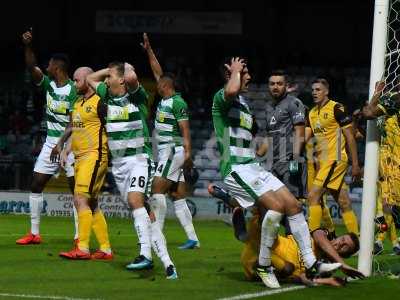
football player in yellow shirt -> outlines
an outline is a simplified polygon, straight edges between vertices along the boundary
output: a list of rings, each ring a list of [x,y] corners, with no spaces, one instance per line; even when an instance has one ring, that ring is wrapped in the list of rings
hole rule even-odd
[[[341,208],[344,223],[349,232],[353,232],[358,234],[358,222],[355,214],[351,206],[351,202],[347,190],[343,188],[344,179],[348,166],[348,159],[346,151],[346,143],[350,151],[352,162],[352,174],[353,178],[359,177],[361,172],[358,162],[357,148],[352,128],[351,118],[346,112],[342,104],[329,99],[329,83],[324,79],[321,78],[314,81],[312,85],[312,93],[315,105],[310,111],[308,117],[308,125],[311,129],[316,141],[316,148],[319,167],[318,171],[315,176],[311,189],[308,194],[309,208],[309,226],[311,231],[319,229],[322,217],[322,209],[320,204],[322,195],[327,191],[332,195]]]
[[[59,154],[66,139],[71,135],[71,147],[75,157],[75,173],[74,204],[77,208],[79,221],[79,242],[77,247],[67,252],[61,252],[59,256],[70,259],[102,259],[109,260],[113,258],[108,235],[108,230],[106,221],[102,212],[98,206],[97,199],[108,169],[108,152],[107,137],[105,131],[105,119],[107,111],[106,105],[102,103],[100,97],[86,84],[86,76],[94,72],[87,67],[81,67],[76,70],[74,74],[75,85],[80,96],[75,102],[71,116],[69,125],[57,146],[53,147],[52,158],[56,159]],[[89,247],[90,235],[93,230],[101,248],[91,255],[89,251]]]
[[[334,239],[328,240],[328,233],[324,230],[320,229],[313,232],[312,238],[313,246],[313,251],[318,258],[322,258],[341,263],[342,265],[341,270],[347,275],[351,277],[364,278],[363,274],[345,263],[343,259],[348,257],[358,251],[359,247],[359,241],[357,235],[353,233],[346,234]],[[285,277],[289,276],[291,280],[297,279],[304,283],[310,282],[304,276],[305,269],[299,253],[299,249],[292,235],[287,236],[279,235],[272,248],[272,263],[280,275]],[[249,236],[242,251],[241,258],[241,262],[247,279],[252,280],[256,278],[253,268],[257,260],[258,251],[260,240],[260,213],[258,209],[253,209],[253,216],[249,222],[248,231]],[[335,282],[331,280],[324,282],[318,282],[318,280],[313,283],[330,284],[335,285]]]

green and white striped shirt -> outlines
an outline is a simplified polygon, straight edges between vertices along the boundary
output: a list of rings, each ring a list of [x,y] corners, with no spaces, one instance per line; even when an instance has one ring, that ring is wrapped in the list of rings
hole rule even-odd
[[[254,145],[251,144],[253,137],[251,132],[254,120],[244,97],[239,95],[237,98],[231,101],[226,101],[224,98],[224,89],[220,89],[214,96],[212,110],[213,123],[215,132],[217,139],[217,146],[221,155],[220,168],[221,175],[225,178],[232,171],[232,165],[241,164],[256,163]]]
[[[69,115],[73,107],[75,101],[77,97],[77,93],[73,81],[69,79],[65,85],[58,88],[54,80],[50,80],[48,76],[44,75],[41,81],[38,85],[40,87],[46,92],[46,107],[47,129],[47,133],[46,142],[53,144],[57,144],[59,139],[63,134],[66,127],[69,121]]]
[[[158,105],[156,117],[155,122],[155,127],[156,133],[157,145],[158,151],[169,147],[182,146],[182,134],[181,134],[178,122],[189,119],[187,109],[188,111],[188,107],[185,101],[179,94],[176,94],[170,98],[166,99],[162,99]]]
[[[96,87],[96,92],[108,106],[106,122],[106,128],[109,148],[113,159],[141,154],[147,154],[148,158],[152,158],[152,152],[149,131],[146,121],[148,113],[147,105],[148,95],[143,87],[139,86],[137,90],[128,93],[122,96],[116,97],[110,94],[106,85],[102,82]]]

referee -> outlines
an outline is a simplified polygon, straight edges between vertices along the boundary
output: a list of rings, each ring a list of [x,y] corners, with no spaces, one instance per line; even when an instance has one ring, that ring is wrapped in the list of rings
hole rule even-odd
[[[305,197],[305,193],[306,171],[304,165],[304,159],[302,156],[304,144],[305,126],[305,108],[302,102],[297,98],[288,94],[287,90],[288,86],[288,76],[286,72],[282,70],[276,70],[271,73],[268,78],[268,89],[271,99],[266,104],[266,134],[270,141],[272,141],[272,145],[262,144],[256,153],[260,156],[265,155],[268,147],[272,147],[272,173],[283,182],[294,196],[298,199]]]

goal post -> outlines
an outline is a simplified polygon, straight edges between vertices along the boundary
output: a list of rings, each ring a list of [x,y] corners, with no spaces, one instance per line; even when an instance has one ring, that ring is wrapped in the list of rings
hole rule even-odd
[[[360,249],[358,259],[358,268],[365,276],[370,276],[372,272],[372,257],[374,238],[374,229],[375,227],[374,220],[376,204],[378,173],[378,166],[379,144],[377,127],[375,119],[367,122],[367,129],[363,186],[360,234]],[[369,99],[371,99],[375,89],[375,83],[383,78],[385,71],[385,57],[387,41],[387,22],[389,10],[389,4],[390,0],[375,0],[373,34],[370,72]]]

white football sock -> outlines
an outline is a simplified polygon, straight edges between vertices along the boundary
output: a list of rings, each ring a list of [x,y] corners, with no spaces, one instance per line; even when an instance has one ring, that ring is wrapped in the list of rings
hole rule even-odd
[[[309,228],[302,212],[291,216],[287,216],[291,232],[298,245],[304,264],[307,269],[311,268],[316,261],[316,258],[313,252],[311,242],[311,237],[309,232]]]
[[[132,215],[134,219],[134,226],[139,240],[140,246],[140,255],[144,256],[150,260],[152,259],[151,250],[151,244],[150,219],[146,210],[144,207],[137,209],[133,209]]]
[[[167,209],[166,196],[163,194],[153,194],[152,196],[151,207],[155,215],[156,219],[156,220],[159,224],[161,231],[163,230]]]
[[[192,216],[186,202],[186,199],[175,200],[174,203],[175,213],[177,217],[185,231],[187,236],[190,240],[198,241],[198,238],[195,231],[192,220]]]
[[[152,224],[151,222],[151,237],[152,247],[157,256],[158,256],[164,265],[166,269],[169,265],[173,265],[168,252],[165,238],[157,222],[153,222]]]
[[[29,200],[30,209],[31,223],[31,233],[35,235],[39,234],[40,219],[42,208],[43,210],[43,194],[41,193],[30,193]]]
[[[78,213],[76,208],[74,204],[73,205],[73,211],[74,223],[75,229],[74,240],[75,240],[79,238],[78,221]]]
[[[278,230],[280,226],[280,222],[282,218],[282,214],[278,212],[272,210],[268,210],[264,217],[262,224],[261,231],[260,251],[258,263],[262,266],[271,266],[271,249],[277,237]]]

